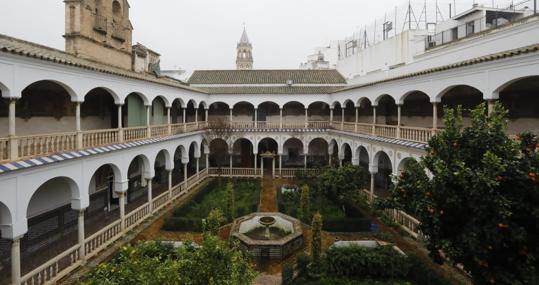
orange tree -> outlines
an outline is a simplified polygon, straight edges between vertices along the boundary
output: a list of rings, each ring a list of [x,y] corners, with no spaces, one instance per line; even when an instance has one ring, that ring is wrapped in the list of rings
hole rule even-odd
[[[380,203],[380,207],[402,209],[416,216],[421,222],[420,229],[425,236],[427,246],[434,260],[441,263],[447,260],[464,266],[465,271],[470,272],[476,284],[539,284],[538,274],[539,268],[539,190],[537,174],[539,170],[539,146],[537,137],[531,134],[521,134],[516,143],[504,133],[507,128],[506,111],[497,103],[490,116],[486,116],[484,104],[471,111],[471,125],[463,128],[461,109],[447,111],[445,118],[446,129],[430,140],[426,155],[419,161],[413,162],[400,175],[390,197]]]

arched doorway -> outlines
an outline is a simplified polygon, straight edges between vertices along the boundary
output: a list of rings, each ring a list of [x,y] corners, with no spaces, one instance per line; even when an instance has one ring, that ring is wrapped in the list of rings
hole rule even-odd
[[[296,138],[287,139],[283,145],[283,167],[288,168],[298,168],[305,167],[305,155],[304,151],[303,142]]]
[[[270,138],[263,138],[258,144],[258,155],[260,162],[259,164],[262,170],[264,175],[270,175],[274,177],[276,173],[275,171],[278,152],[278,144],[274,139]]]
[[[329,165],[329,156],[328,152],[329,146],[326,140],[322,138],[315,138],[309,142],[308,146],[308,150],[307,167],[310,168],[317,168]]]

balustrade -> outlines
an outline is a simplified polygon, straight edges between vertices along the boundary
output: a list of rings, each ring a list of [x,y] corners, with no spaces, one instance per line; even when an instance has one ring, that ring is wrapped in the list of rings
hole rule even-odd
[[[121,236],[120,234],[122,230],[121,227],[121,220],[118,220],[100,230],[86,239],[85,242],[85,252],[86,258],[90,258],[109,246],[109,245],[117,240]]]
[[[372,133],[372,124],[362,123],[357,123],[357,131],[355,132],[362,134],[371,135]]]
[[[308,127],[311,128],[316,128],[325,129],[330,127],[329,121],[309,121],[308,123]]]
[[[156,126],[151,126],[151,137],[162,137],[168,135],[168,125],[160,125]]]
[[[4,162],[9,160],[9,139],[7,138],[0,138],[0,162]]]
[[[53,284],[60,279],[79,266],[82,262],[79,256],[79,250],[80,246],[77,245],[69,249],[23,276],[21,279],[21,285],[30,285]]]
[[[76,133],[74,132],[72,133],[62,133],[42,135],[38,135],[24,136],[18,137],[18,153],[20,158],[27,158],[40,155],[44,155],[66,151],[71,151],[76,149]]]
[[[377,136],[391,138],[396,138],[396,134],[397,128],[396,126],[388,125],[375,125],[375,135]]]
[[[106,145],[116,143],[118,143],[119,133],[119,129],[109,129],[105,130],[101,130],[87,131],[82,132],[83,142],[83,147],[85,148]]]
[[[147,138],[147,131],[148,131],[147,127],[132,127],[130,128],[125,128],[124,131],[124,140],[127,141],[131,141],[143,139]]]
[[[414,141],[419,142],[428,142],[432,136],[432,129],[425,128],[409,127],[400,127],[400,138],[406,140]]]

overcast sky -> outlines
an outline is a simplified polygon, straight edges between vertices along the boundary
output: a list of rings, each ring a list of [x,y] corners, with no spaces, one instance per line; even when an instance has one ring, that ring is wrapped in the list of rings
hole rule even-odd
[[[383,16],[386,12],[394,10],[395,5],[407,3],[407,0],[130,0],[131,10],[131,21],[134,27],[133,43],[139,42],[162,54],[162,69],[181,68],[191,71],[195,69],[235,69],[236,44],[240,38],[244,21],[254,49],[255,68],[296,68],[315,47],[327,45],[330,40],[343,38],[350,35],[360,27],[373,21],[375,17]],[[14,1],[0,0],[0,33],[5,34],[64,50],[64,4],[62,0],[18,0]],[[468,2],[472,0],[458,0]]]

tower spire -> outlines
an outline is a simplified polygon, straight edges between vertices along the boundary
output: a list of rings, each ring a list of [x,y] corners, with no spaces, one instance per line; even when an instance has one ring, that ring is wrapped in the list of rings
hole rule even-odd
[[[237,45],[237,54],[236,65],[237,69],[242,70],[248,70],[253,68],[252,46],[250,42],[246,31],[245,22],[243,24],[243,32],[239,42]]]

